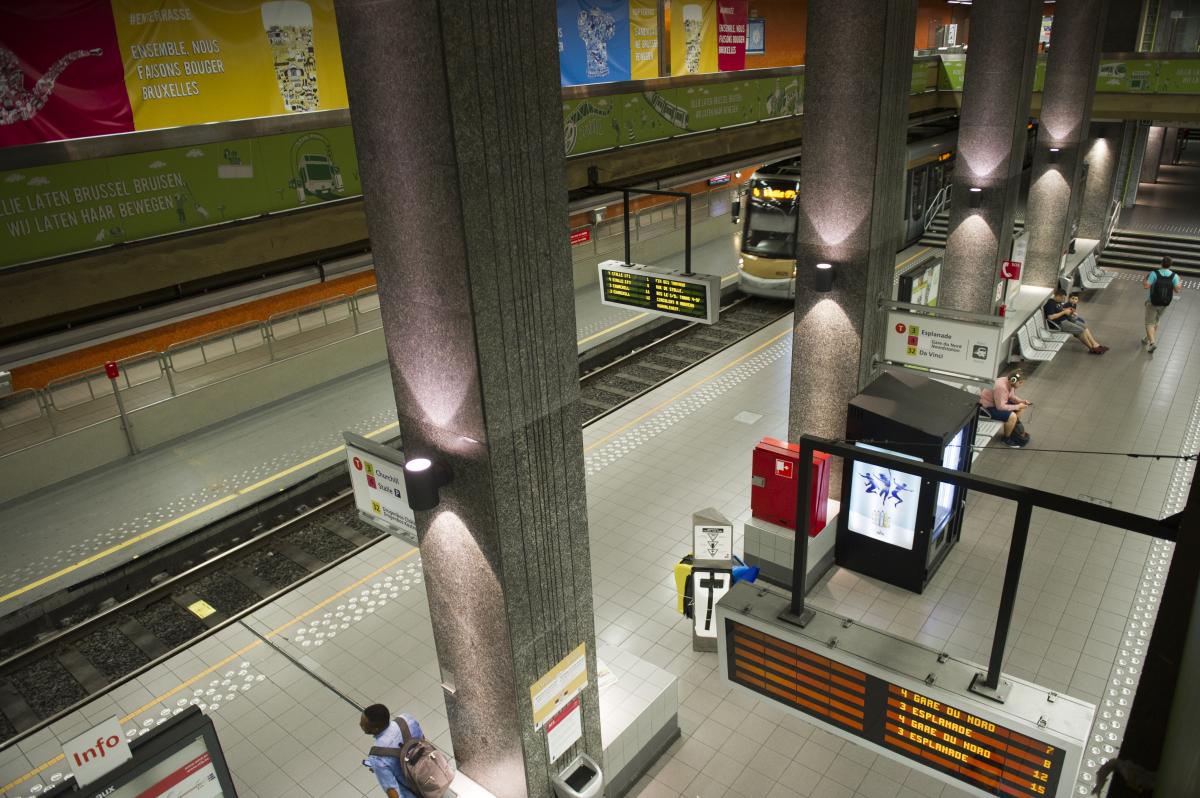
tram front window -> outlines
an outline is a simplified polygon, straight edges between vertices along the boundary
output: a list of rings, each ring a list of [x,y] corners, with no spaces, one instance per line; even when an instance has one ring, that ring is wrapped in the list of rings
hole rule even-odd
[[[742,250],[747,253],[761,256],[790,258],[794,257],[795,246],[796,218],[794,214],[794,204],[783,205],[772,202],[765,202],[751,198],[747,209],[745,229]]]

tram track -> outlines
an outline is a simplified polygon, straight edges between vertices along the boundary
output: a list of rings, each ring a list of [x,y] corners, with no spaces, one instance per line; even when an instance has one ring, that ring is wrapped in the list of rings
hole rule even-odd
[[[66,716],[104,692],[133,679],[200,640],[236,622],[338,564],[369,549],[387,537],[358,517],[343,464],[338,463],[292,488],[102,575],[54,594],[28,610],[0,620],[0,750]],[[791,303],[737,296],[723,306],[718,323],[667,328],[651,339],[639,338],[633,347],[581,376],[581,426],[587,426],[767,326],[791,311]]]

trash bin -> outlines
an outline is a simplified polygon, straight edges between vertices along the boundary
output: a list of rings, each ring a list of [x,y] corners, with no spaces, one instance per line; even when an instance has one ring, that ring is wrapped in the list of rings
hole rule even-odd
[[[557,798],[596,798],[601,795],[603,787],[603,777],[600,766],[586,754],[580,754],[557,776],[552,779],[552,785]]]

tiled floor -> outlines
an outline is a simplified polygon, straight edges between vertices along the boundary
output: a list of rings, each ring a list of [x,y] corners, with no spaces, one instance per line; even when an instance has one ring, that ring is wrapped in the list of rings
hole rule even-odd
[[[693,653],[687,625],[675,612],[671,567],[689,548],[690,512],[710,505],[741,521],[748,513],[750,451],[763,435],[781,436],[785,430],[791,329],[786,319],[584,430],[598,644],[639,657],[678,676],[682,736],[631,793],[646,796],[834,796],[844,798],[917,798],[963,794],[908,767],[838,738],[768,703],[735,695],[718,679],[716,654]],[[353,724],[354,704],[381,699],[414,711],[439,743],[449,743],[417,559],[397,540],[376,549],[89,707],[85,714],[0,755],[0,784],[57,754],[57,740],[95,718],[136,712],[127,725],[134,734],[193,700],[212,712],[246,798],[280,795],[342,796],[374,793],[373,782],[359,763],[364,740]],[[1076,495],[1100,496],[1125,509],[1158,515],[1166,501],[1174,464],[1109,455],[1066,453],[1058,449],[1177,453],[1185,440],[1200,385],[1200,301],[1188,290],[1164,322],[1159,351],[1150,356],[1139,347],[1140,289],[1122,279],[1085,305],[1084,314],[1112,351],[1100,358],[1071,347],[1032,373],[1026,393],[1037,405],[1028,425],[1035,442],[1026,450],[991,449],[976,462],[979,472]],[[1151,549],[1149,541],[1073,519],[1035,516],[1006,671],[1092,701],[1102,697]],[[977,660],[987,651],[1012,510],[993,500],[973,498],[961,541],[924,595],[910,594],[835,567],[815,588],[811,600],[830,610]],[[5,795],[31,796],[38,780],[56,773],[54,766]]]

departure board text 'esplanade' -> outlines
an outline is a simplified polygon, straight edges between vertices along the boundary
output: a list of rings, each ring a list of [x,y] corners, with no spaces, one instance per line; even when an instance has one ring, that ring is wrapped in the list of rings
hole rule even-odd
[[[673,276],[601,267],[602,300],[606,303],[653,311],[678,317],[701,321],[709,320],[710,308],[709,284],[678,279]]]
[[[734,621],[727,621],[728,664],[731,680],[861,738],[994,796],[1054,796],[1060,782],[1065,756],[1064,750],[930,697],[857,670]]]

